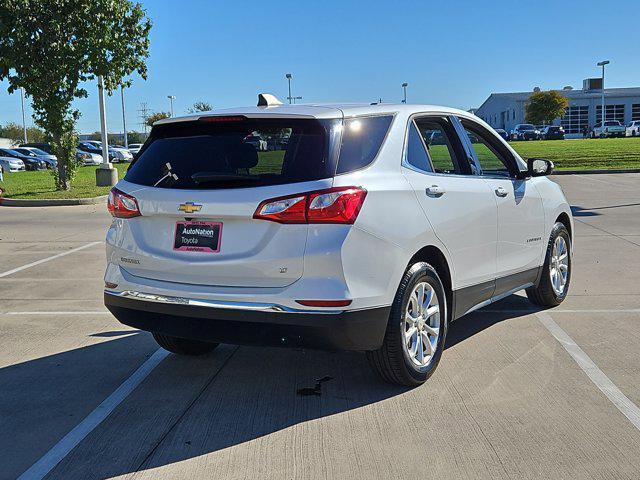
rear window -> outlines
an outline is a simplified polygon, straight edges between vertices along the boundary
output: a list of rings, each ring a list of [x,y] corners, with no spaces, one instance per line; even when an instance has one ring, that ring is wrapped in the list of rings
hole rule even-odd
[[[333,177],[337,173],[345,173],[368,166],[376,158],[392,120],[392,115],[347,119],[341,129],[341,120],[252,119],[237,117],[230,121],[215,120],[213,116],[205,120],[159,125],[153,128],[151,137],[129,168],[124,180],[140,185],[179,189],[208,189],[252,187],[310,181]]]
[[[154,127],[151,141],[147,143],[127,172],[125,180],[137,184],[162,188],[196,189],[237,188],[309,181],[332,177],[335,171],[335,160],[331,154],[332,131],[338,131],[336,121],[277,119],[245,119],[240,117],[232,121],[201,121],[169,124]]]

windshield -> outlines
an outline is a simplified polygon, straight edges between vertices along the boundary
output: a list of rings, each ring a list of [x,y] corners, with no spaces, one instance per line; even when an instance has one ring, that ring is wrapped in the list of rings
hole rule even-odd
[[[522,130],[526,131],[531,130],[535,130],[535,128],[533,125],[529,124],[523,124],[519,126],[519,129]]]
[[[617,121],[607,121],[603,124],[606,126],[620,126],[620,123]]]
[[[29,150],[37,155],[48,155],[50,154],[40,149],[36,148],[32,148]]]

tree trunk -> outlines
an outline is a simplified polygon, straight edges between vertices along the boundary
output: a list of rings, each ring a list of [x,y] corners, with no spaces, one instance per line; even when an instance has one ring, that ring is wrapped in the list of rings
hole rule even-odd
[[[53,150],[58,159],[57,167],[56,188],[58,190],[65,190],[67,191],[71,189],[71,184],[68,173],[67,164],[68,160],[66,157],[66,153],[62,145],[62,136],[58,134],[53,134]]]

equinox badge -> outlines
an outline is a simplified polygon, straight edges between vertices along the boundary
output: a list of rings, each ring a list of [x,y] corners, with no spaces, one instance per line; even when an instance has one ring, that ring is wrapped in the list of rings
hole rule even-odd
[[[200,211],[203,205],[199,205],[192,202],[188,202],[181,204],[178,208],[178,210],[183,212],[187,214],[189,214]]]

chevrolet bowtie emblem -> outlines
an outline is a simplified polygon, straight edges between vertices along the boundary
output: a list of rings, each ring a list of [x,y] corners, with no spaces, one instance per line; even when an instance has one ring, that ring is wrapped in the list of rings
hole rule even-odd
[[[178,208],[178,210],[183,212],[187,214],[189,214],[200,211],[203,205],[199,205],[192,202],[188,202],[181,204]]]

